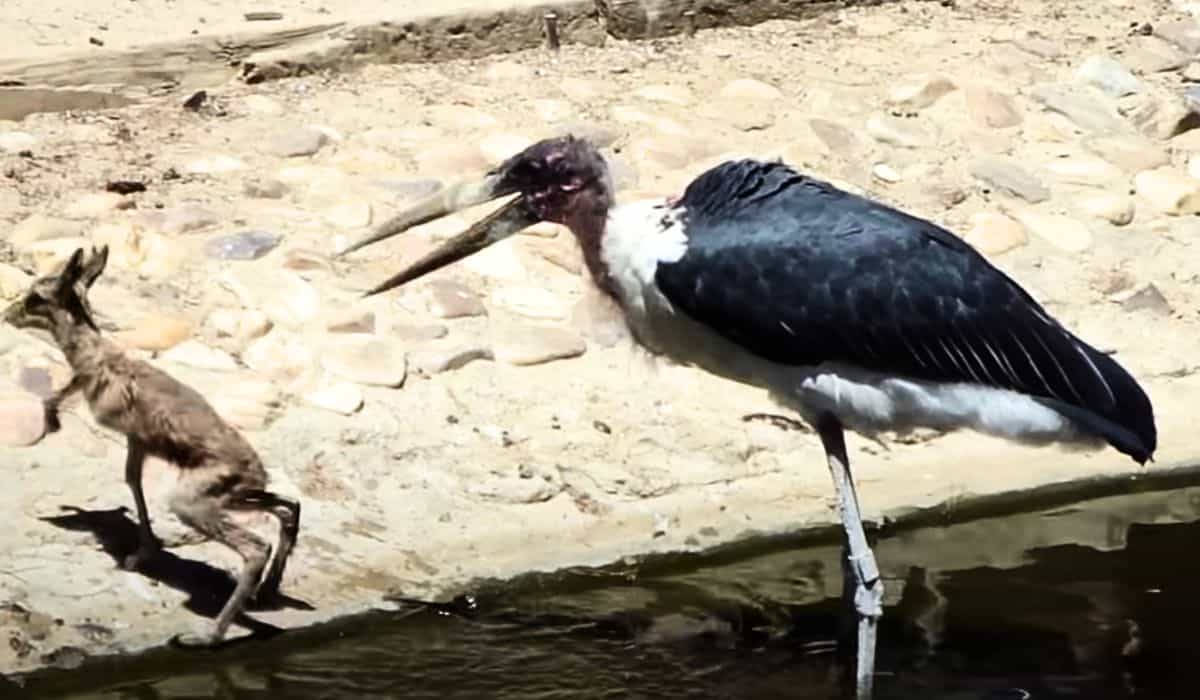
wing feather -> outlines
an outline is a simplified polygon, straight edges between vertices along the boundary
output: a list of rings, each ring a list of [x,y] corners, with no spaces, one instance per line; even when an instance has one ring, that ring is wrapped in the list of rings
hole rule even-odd
[[[1121,450],[1144,460],[1157,445],[1152,408],[1143,390],[1121,366],[1068,332],[1016,283],[959,238],[932,223],[800,174],[783,164],[744,160],[719,165],[692,181],[680,201],[688,247],[680,260],[659,264],[653,281],[676,309],[765,359],[785,364],[810,366],[828,362],[848,363],[902,376],[941,382],[969,382],[1018,391],[1057,405],[1068,406]]]

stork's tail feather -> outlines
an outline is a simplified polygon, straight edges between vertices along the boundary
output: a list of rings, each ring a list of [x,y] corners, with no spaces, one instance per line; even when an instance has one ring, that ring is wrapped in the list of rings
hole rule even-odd
[[[1087,381],[1086,388],[1081,388],[1081,392],[1088,400],[1082,405],[1058,405],[1058,409],[1085,429],[1102,437],[1116,449],[1143,465],[1152,458],[1157,446],[1157,434],[1152,404],[1148,396],[1132,375],[1109,355],[1099,351],[1077,338],[1073,338],[1075,348],[1087,366],[1088,372],[1072,372],[1074,381]]]

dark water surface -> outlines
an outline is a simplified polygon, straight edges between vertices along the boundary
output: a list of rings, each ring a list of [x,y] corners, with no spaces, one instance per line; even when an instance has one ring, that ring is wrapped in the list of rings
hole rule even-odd
[[[773,542],[638,567],[540,576],[438,607],[416,606],[394,614],[364,617],[318,639],[285,637],[199,658],[178,654],[120,675],[81,670],[70,681],[79,691],[50,693],[53,678],[30,683],[28,697],[114,700],[462,698],[529,700],[613,698],[838,698],[831,642],[837,631],[840,570],[837,546]],[[889,586],[878,668],[877,698],[1014,699],[1031,698],[1200,698],[1195,672],[1200,666],[1200,486],[1166,491],[1110,496],[1034,513],[978,519],[950,526],[912,529],[882,538],[875,545]]]

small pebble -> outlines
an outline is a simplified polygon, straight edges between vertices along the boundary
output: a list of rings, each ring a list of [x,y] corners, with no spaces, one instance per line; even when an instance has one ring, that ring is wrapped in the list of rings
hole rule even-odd
[[[211,238],[204,245],[205,254],[210,258],[220,260],[254,260],[262,257],[275,248],[282,239],[279,235],[270,232],[258,230],[253,230]]]

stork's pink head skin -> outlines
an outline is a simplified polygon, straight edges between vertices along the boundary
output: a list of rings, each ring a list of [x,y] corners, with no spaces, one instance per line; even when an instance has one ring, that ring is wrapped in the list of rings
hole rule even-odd
[[[611,186],[606,162],[594,146],[586,140],[567,135],[537,142],[503,162],[480,181],[459,183],[445,188],[389,220],[368,236],[340,251],[344,255],[403,232],[415,226],[466,208],[514,194],[518,195],[465,231],[365,294],[372,295],[389,290],[453,263],[541,221],[547,221],[567,225],[579,235],[596,228],[594,222],[602,220],[611,202]]]

